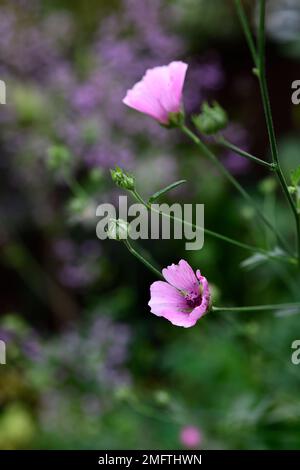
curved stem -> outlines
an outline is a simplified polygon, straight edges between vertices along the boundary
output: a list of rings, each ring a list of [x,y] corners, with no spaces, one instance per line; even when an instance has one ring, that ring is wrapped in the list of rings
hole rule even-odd
[[[123,240],[124,243],[130,252],[132,254],[140,261],[158,277],[163,279],[163,277],[160,271],[159,271],[147,260],[139,253],[134,249],[128,241],[129,240]]]
[[[259,5],[259,22],[258,45],[258,52],[259,56],[258,65],[259,72],[258,75],[261,93],[265,115],[269,138],[273,162],[275,166],[275,170],[285,195],[290,206],[295,219],[297,236],[297,250],[300,267],[300,223],[298,211],[294,201],[288,189],[287,183],[279,161],[278,150],[275,133],[271,108],[266,78],[265,55],[265,16],[266,4],[265,0],[260,0]]]
[[[240,19],[241,23],[254,63],[257,68],[256,72],[259,82],[266,121],[274,169],[276,173],[280,183],[294,216],[296,225],[298,262],[300,267],[300,218],[296,206],[290,193],[280,164],[276,139],[273,121],[271,107],[266,79],[265,60],[265,0],[260,0],[259,7],[259,22],[258,45],[258,53],[257,53],[249,25],[248,20],[241,2],[241,0],[235,0],[237,12]]]
[[[238,191],[249,204],[253,207],[260,218],[276,236],[281,245],[286,251],[290,253],[290,251],[285,241],[272,224],[265,216],[257,204],[247,192],[231,174],[223,165],[212,151],[208,148],[206,144],[200,139],[186,126],[182,125],[180,128],[200,149],[218,168],[222,173],[231,183]]]
[[[202,231],[208,235],[236,246],[238,247],[254,253],[261,253],[270,259],[282,261],[292,264],[296,264],[298,262],[293,257],[289,257],[277,256],[271,254],[267,251],[261,248],[250,245],[243,243],[231,238],[205,228],[196,225],[192,223],[171,215],[158,210],[152,205],[147,204],[136,190],[131,191],[136,200],[141,203],[149,210],[157,213],[162,216],[172,220],[176,222],[182,223],[187,226],[199,231]]]
[[[216,312],[229,311],[239,311],[243,312],[254,311],[260,311],[275,310],[299,308],[300,311],[300,303],[287,303],[289,304],[285,304],[263,305],[255,306],[233,307],[212,307],[212,311]]]
[[[216,138],[216,142],[226,148],[247,159],[263,166],[269,169],[270,170],[274,170],[276,166],[272,163],[267,162],[243,150],[226,140],[223,136],[220,136]]]
[[[244,10],[242,5],[241,0],[235,0],[236,7],[238,15],[242,24],[247,42],[253,59],[254,64],[257,66],[258,64],[258,57],[254,40],[248,22],[247,17]]]

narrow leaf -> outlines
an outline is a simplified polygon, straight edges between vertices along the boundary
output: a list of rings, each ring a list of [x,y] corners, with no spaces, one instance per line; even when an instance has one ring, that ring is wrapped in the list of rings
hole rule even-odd
[[[187,180],[179,180],[160,190],[151,196],[150,197],[148,203],[151,204],[156,200],[166,193],[187,182],[185,181]]]

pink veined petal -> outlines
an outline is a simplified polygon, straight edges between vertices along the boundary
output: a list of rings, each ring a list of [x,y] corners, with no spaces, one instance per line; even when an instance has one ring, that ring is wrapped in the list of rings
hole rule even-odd
[[[178,265],[174,264],[163,270],[163,275],[168,282],[158,281],[152,284],[150,289],[151,297],[148,305],[150,306],[151,312],[158,316],[165,318],[175,325],[187,328],[194,326],[199,319],[209,311],[210,307],[211,296],[208,282],[206,278],[200,274],[200,270],[196,270],[196,275],[193,270],[185,260],[180,260]],[[185,294],[193,294],[201,300],[201,304],[190,311],[190,303],[185,296]]]
[[[136,110],[146,114],[164,124],[168,124],[168,115],[157,100],[157,99],[152,97],[147,91],[147,89],[143,83],[141,81],[132,88],[134,89],[128,90],[125,98],[123,99],[123,103],[132,108]]]
[[[184,260],[180,260],[178,265],[174,264],[162,270],[162,273],[167,282],[168,282],[172,285],[178,289],[183,291],[192,293],[198,290],[199,282],[193,270],[189,264]]]
[[[170,77],[171,77],[172,89],[173,93],[177,100],[177,102],[181,102],[184,83],[188,66],[186,63],[179,61],[175,61],[177,62],[173,62],[169,65]]]
[[[199,278],[202,288],[202,300],[200,306],[196,307],[190,314],[191,317],[197,321],[199,319],[208,312],[210,308],[211,296],[211,295],[208,282],[206,278],[205,277],[200,275],[200,271],[198,269],[197,273],[197,277]]]
[[[126,96],[123,100],[123,103],[132,108],[149,115],[163,124],[169,124],[169,113],[176,113],[181,110],[182,92],[184,82],[187,68],[187,64],[179,61],[170,63],[168,66],[155,67],[152,69],[147,70],[142,80],[135,85],[132,89],[127,92]]]
[[[163,317],[170,321],[173,324],[177,326],[190,327],[196,323],[197,319],[191,318],[189,313],[185,311],[188,307],[183,296],[179,293],[177,289],[166,282],[162,281],[156,281],[151,286],[150,290],[151,294],[151,298],[148,304],[151,309],[151,313],[153,313],[157,316]]]
[[[169,113],[173,111],[174,107],[170,101],[169,95],[170,85],[170,81],[169,66],[159,66],[161,67],[156,67],[147,71],[143,79],[144,84],[148,94],[151,98],[156,104],[156,108],[160,110],[160,121],[167,124],[169,120]]]
[[[187,313],[174,311],[170,308],[163,311],[161,316],[162,316],[171,322],[173,325],[182,327],[187,328],[191,327],[195,325],[198,319],[198,318],[193,317],[189,314]]]
[[[164,91],[161,95],[161,102],[164,108],[168,110],[169,113],[178,113],[181,111],[182,101],[182,94],[183,86],[187,68],[187,64],[180,62],[173,62],[164,68],[162,75],[164,79],[164,83],[163,88]]]
[[[150,290],[151,298],[148,304],[151,308],[151,312],[159,316],[160,316],[162,311],[169,307],[175,310],[181,311],[187,308],[187,306],[184,298],[177,289],[166,282],[162,281],[156,281],[151,285]]]

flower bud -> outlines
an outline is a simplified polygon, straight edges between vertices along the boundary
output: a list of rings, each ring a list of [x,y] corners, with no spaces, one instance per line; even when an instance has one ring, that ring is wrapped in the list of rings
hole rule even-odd
[[[115,170],[110,170],[112,179],[118,187],[128,190],[133,191],[135,188],[135,182],[134,177],[120,168],[120,167],[116,166]]]
[[[228,117],[226,111],[215,101],[212,106],[209,106],[208,103],[204,103],[202,107],[202,111],[200,114],[193,117],[193,122],[195,126],[201,133],[209,135],[214,134],[223,129],[227,126],[228,121]]]
[[[107,229],[108,238],[119,241],[121,240],[125,240],[128,238],[129,232],[129,224],[125,221],[121,219],[117,219],[111,218],[108,224],[108,231]]]

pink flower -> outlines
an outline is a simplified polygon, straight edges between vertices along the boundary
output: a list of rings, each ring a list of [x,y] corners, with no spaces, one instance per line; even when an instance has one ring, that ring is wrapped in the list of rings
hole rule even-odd
[[[136,110],[149,115],[162,124],[167,125],[170,123],[170,114],[177,114],[181,113],[182,107],[182,92],[186,73],[188,65],[180,61],[172,62],[167,66],[156,67],[152,69],[147,70],[141,81],[134,85],[132,89],[127,91],[126,97],[123,99],[123,103]]]
[[[196,448],[201,444],[202,440],[202,435],[200,431],[197,427],[193,426],[186,426],[182,428],[180,435],[180,440],[183,445],[188,448]]]
[[[162,273],[167,282],[161,281],[157,281],[152,284],[150,290],[151,298],[148,304],[155,315],[164,317],[176,326],[181,326],[186,328],[194,326],[199,318],[200,318],[210,310],[211,295],[207,279],[201,275],[198,269],[195,274],[193,270],[185,260],[181,260],[178,265],[173,264],[167,268],[163,269]]]

